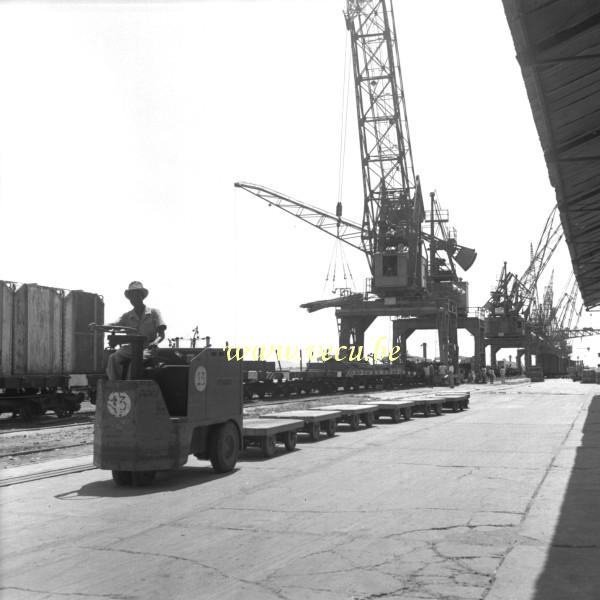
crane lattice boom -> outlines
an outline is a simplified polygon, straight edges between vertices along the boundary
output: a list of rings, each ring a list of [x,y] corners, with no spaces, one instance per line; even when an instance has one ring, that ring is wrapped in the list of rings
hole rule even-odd
[[[363,244],[368,255],[387,250],[406,250],[417,253],[422,222],[424,215],[419,183],[414,172],[403,86],[397,47],[397,39],[392,6],[384,0],[347,0],[346,20],[351,38],[364,193],[363,232]]]

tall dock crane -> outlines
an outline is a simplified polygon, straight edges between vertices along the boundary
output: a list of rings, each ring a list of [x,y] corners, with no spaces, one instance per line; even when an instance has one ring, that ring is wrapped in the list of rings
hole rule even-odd
[[[393,10],[390,0],[347,0],[345,16],[351,43],[364,198],[362,224],[343,219],[341,201],[333,214],[258,185],[240,182],[235,185],[364,252],[372,275],[364,295],[351,294],[332,300],[314,302],[302,305],[310,311],[330,306],[337,307],[340,346],[363,346],[365,331],[377,316],[394,317],[394,343],[400,344],[402,358],[406,359],[406,340],[416,329],[438,329],[441,362],[458,367],[457,326],[461,317],[467,329],[468,284],[456,275],[454,262],[467,271],[475,260],[476,251],[459,245],[444,225],[448,213],[441,210],[433,193],[429,213],[425,210],[419,178],[415,177]],[[484,327],[478,321],[475,328],[478,340]],[[429,232],[422,231],[425,222],[429,222]]]

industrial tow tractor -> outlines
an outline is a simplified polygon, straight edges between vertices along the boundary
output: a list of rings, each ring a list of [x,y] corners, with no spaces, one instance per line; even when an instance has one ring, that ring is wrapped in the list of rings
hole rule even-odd
[[[109,333],[108,340],[110,347],[129,343],[132,348],[132,358],[129,367],[129,379],[115,381],[101,380],[98,385],[94,439],[94,465],[99,468],[111,470],[116,485],[148,485],[153,481],[156,471],[175,469],[185,464],[190,453],[200,459],[209,459],[216,472],[224,473],[234,469],[242,442],[242,377],[240,364],[236,361],[228,361],[224,350],[210,347],[199,349],[160,349],[157,365],[149,367],[143,365],[143,349],[144,337],[131,328],[110,326],[95,326],[96,330]]]

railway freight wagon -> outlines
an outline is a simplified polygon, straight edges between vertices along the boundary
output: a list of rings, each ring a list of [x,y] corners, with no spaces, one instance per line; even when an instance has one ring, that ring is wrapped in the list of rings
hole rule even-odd
[[[407,386],[416,386],[424,384],[423,371],[411,363],[405,366],[396,364],[384,364],[372,365],[368,363],[352,363],[340,361],[309,362],[304,370],[294,369],[275,370],[275,363],[264,361],[242,361],[244,385],[244,400],[249,401],[255,397],[262,398],[269,397],[273,398],[317,394],[332,394],[341,391],[354,391],[374,389],[392,389]]]
[[[101,296],[79,290],[71,291],[32,284],[19,284],[0,280],[0,413],[11,412],[27,419],[53,409],[60,416],[66,416],[79,409],[82,398],[81,387],[93,387],[103,368],[103,335],[87,330],[90,322],[103,323],[104,313],[104,304]],[[72,384],[74,375],[80,375],[77,390]]]

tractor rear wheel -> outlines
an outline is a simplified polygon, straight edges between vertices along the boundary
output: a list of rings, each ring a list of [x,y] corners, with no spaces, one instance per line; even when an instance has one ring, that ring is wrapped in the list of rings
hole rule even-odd
[[[223,473],[233,470],[237,461],[239,450],[239,438],[237,429],[232,422],[228,422],[219,426],[211,435],[209,445],[210,462],[216,472]]]
[[[153,481],[155,477],[156,471],[134,471],[132,474],[132,482],[134,486],[146,486],[150,485]]]
[[[133,480],[132,473],[131,471],[122,471],[112,470],[112,476],[113,480],[118,486],[122,486],[131,485]]]

